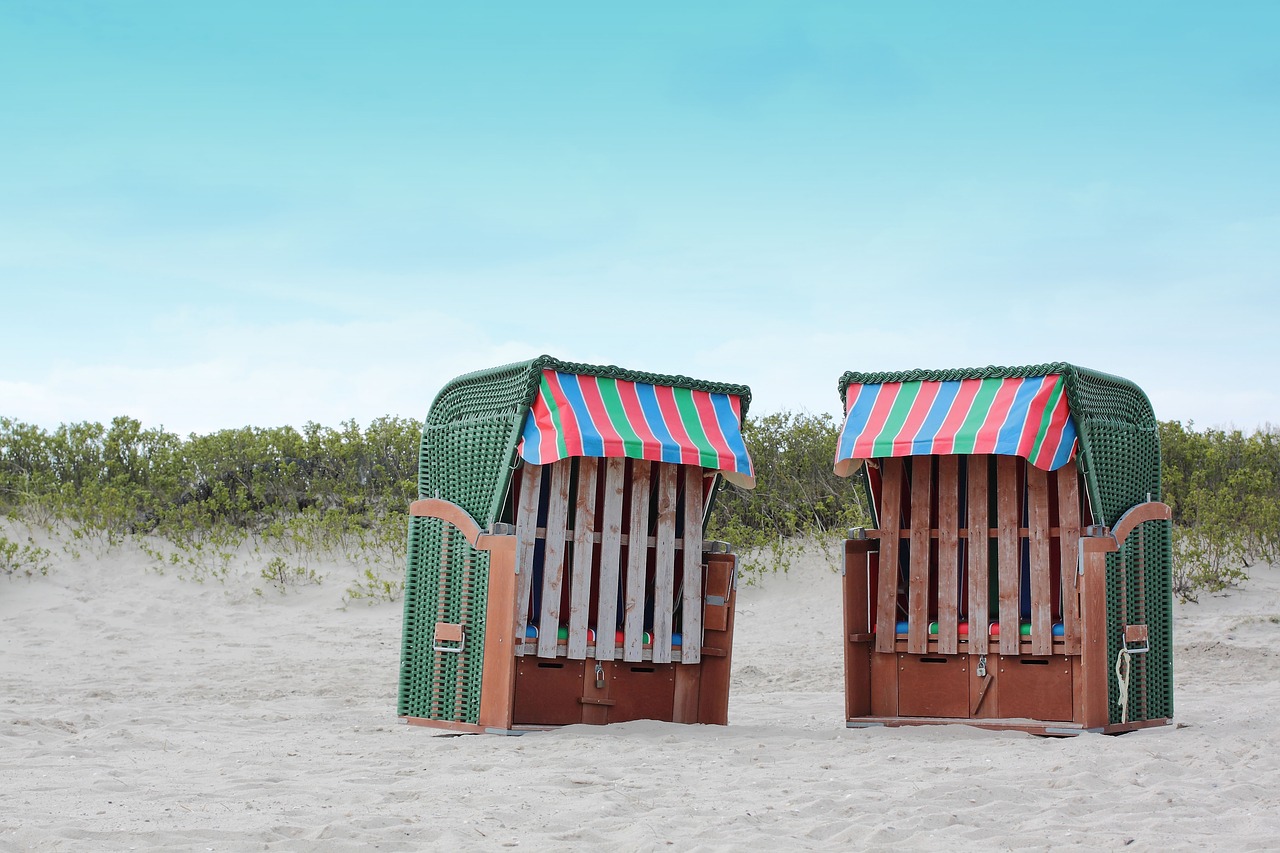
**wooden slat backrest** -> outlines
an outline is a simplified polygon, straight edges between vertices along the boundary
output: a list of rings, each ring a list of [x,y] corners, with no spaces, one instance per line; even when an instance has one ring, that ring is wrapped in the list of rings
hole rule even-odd
[[[989,456],[971,456],[966,459],[967,501],[967,551],[969,582],[968,586],[969,600],[968,612],[970,649],[978,648],[985,653],[988,641],[990,541],[989,508]]]
[[[567,657],[577,660],[585,659],[588,645],[591,582],[593,559],[595,552],[597,477],[600,460],[596,458],[583,458],[579,460],[578,477],[573,529],[573,566],[570,587],[570,606]]]
[[[959,493],[958,456],[946,455],[938,457],[938,478],[937,561],[938,651],[943,654],[954,654],[958,652],[958,617],[960,605],[959,564]]]
[[[1081,643],[1076,567],[1081,527],[1079,476],[1074,465],[1048,473],[1012,456],[948,456],[881,459],[881,529],[874,533],[880,541],[880,573],[875,596],[876,651],[894,651],[894,630],[904,604],[907,613],[906,652],[913,654],[999,651],[1002,655],[1079,654]],[[899,562],[904,541],[909,549],[906,596],[901,596]],[[999,637],[989,638],[989,613],[994,612]],[[961,645],[961,619],[967,619],[968,645]],[[990,575],[992,547],[996,547],[994,580]],[[1061,619],[1061,636],[1054,641],[1055,621]],[[929,620],[936,620],[935,634],[929,631]],[[991,601],[992,582],[997,599]],[[993,496],[995,517],[990,516]]]
[[[881,459],[882,503],[880,515],[881,547],[877,596],[876,651],[881,652],[894,652],[897,609],[900,541],[900,513],[903,482],[903,461],[899,458]]]
[[[649,494],[652,463],[644,460],[633,460],[631,481],[632,493],[629,524],[625,586],[623,628],[623,661],[643,661],[643,639],[646,569],[648,550],[645,546],[649,521],[649,501],[641,498]]]
[[[564,459],[551,464],[551,485],[547,508],[541,598],[537,652],[539,657],[555,657],[560,619],[560,609],[564,572],[566,536],[569,501],[569,489],[572,459]]]
[[[652,659],[656,663],[669,663],[672,658],[672,641],[675,571],[675,544],[678,465],[664,464],[659,466],[657,479],[657,514],[655,531],[653,601]]]
[[[535,561],[537,525],[543,466],[529,465],[523,468],[517,502],[516,529],[517,543],[516,566],[516,598],[514,630],[516,654],[523,654],[523,641],[526,635]]]
[[[1060,532],[1059,547],[1062,590],[1065,649],[1068,654],[1080,654],[1081,648],[1078,564],[1081,530],[1079,481],[1073,465],[1056,472],[1057,502]]]
[[[999,604],[1000,654],[1017,656],[1020,636],[1020,581],[1019,526],[1020,517],[1016,457],[998,456],[996,461],[997,475],[997,566],[999,582]]]
[[[702,568],[702,547],[704,506],[703,475],[702,470],[695,466],[684,467],[685,489],[684,540],[681,553],[682,575],[682,644],[681,659],[683,663],[698,663],[701,658],[702,619],[703,613]]]
[[[606,470],[603,500],[603,519],[601,523],[601,548],[595,653],[597,660],[615,660],[615,632],[612,627],[616,624],[620,574],[625,469],[626,459],[610,458],[606,462]]]
[[[1031,610],[1031,654],[1045,656],[1052,654],[1053,598],[1051,583],[1049,505],[1048,485],[1046,472],[1031,465],[1026,465],[1026,488],[1029,558],[1029,575]]]
[[[908,653],[923,654],[928,651],[930,560],[932,477],[932,458],[925,456],[912,457],[910,472],[911,485],[908,608]]]
[[[590,654],[601,660],[672,662],[679,647],[681,663],[700,661],[703,605],[702,535],[705,500],[703,470],[696,466],[617,459],[572,458],[523,468],[517,502],[517,636],[523,638],[530,620],[539,627],[536,641],[517,643],[517,654],[585,659]],[[622,601],[621,655],[616,630]],[[596,632],[594,644],[588,636],[593,621]],[[674,645],[678,630],[682,644]],[[535,582],[538,604],[534,609]]]

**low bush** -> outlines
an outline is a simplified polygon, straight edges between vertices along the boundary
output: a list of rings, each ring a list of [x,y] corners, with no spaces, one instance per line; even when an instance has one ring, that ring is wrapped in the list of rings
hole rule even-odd
[[[346,590],[347,600],[395,600],[403,593],[407,505],[415,498],[420,423],[403,418],[381,417],[362,429],[354,420],[331,429],[311,422],[301,429],[243,427],[183,438],[120,416],[108,425],[75,422],[50,431],[0,416],[0,513],[51,533],[73,549],[107,550],[132,537],[140,543],[155,569],[198,581],[225,581],[234,561],[246,548],[263,559],[262,577],[271,588],[284,590],[320,579],[314,562],[321,555],[337,556],[356,566],[358,579]],[[1274,429],[1196,431],[1192,423],[1163,422],[1161,428],[1164,499],[1173,507],[1175,590],[1184,600],[1243,580],[1254,565],[1280,560],[1280,437]],[[840,425],[829,415],[782,412],[746,418],[742,432],[756,464],[758,488],[751,492],[729,485],[718,494],[706,535],[730,542],[743,557],[742,570],[749,583],[766,572],[783,570],[815,541],[826,554],[847,528],[870,524],[859,477],[841,479],[831,472]],[[0,539],[0,572],[10,576],[45,574],[50,564],[48,550]]]

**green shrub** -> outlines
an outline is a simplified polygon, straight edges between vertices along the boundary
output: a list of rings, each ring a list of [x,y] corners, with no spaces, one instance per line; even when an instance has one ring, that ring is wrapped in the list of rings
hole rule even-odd
[[[320,554],[344,559],[357,567],[359,578],[346,592],[348,600],[393,601],[401,596],[404,582],[406,507],[415,498],[420,423],[404,418],[380,417],[363,429],[353,420],[331,428],[308,422],[302,429],[243,427],[183,438],[120,416],[109,424],[71,423],[50,431],[0,416],[0,512],[30,526],[49,531],[69,550],[105,551],[133,538],[151,558],[153,568],[198,581],[226,581],[233,563],[248,547],[265,559],[264,579],[280,589],[319,578],[313,563]],[[1280,560],[1280,435],[1274,430],[1195,430],[1191,423],[1163,422],[1161,428],[1164,498],[1173,507],[1174,583],[1178,596],[1187,598],[1245,580],[1253,565]],[[758,487],[750,492],[728,485],[717,496],[706,535],[730,542],[743,557],[742,568],[748,583],[769,571],[784,570],[802,553],[840,539],[848,527],[869,525],[860,479],[835,477],[832,470],[839,425],[830,415],[782,412],[746,419],[742,432],[756,464]],[[49,551],[4,541],[5,574],[48,572]]]
[[[708,528],[708,537],[728,541],[742,557],[740,568],[749,583],[768,571],[784,570],[816,541],[820,546],[843,537],[847,528],[869,525],[859,477],[841,478],[832,472],[840,425],[829,415],[783,412],[745,419],[742,431],[756,469],[757,486],[751,491],[727,484],[717,497]]]
[[[1196,433],[1190,423],[1166,422],[1161,424],[1163,496],[1173,510],[1175,558],[1174,588],[1182,599],[1194,599],[1199,590],[1213,592],[1247,579],[1249,569],[1257,563],[1274,563],[1280,555],[1280,438],[1273,429],[1257,430],[1248,435],[1238,430],[1211,429]]]
[[[44,576],[48,574],[51,568],[49,560],[51,554],[47,549],[37,546],[30,537],[27,544],[21,546],[0,534],[0,574],[9,577],[17,576],[32,577],[36,575]]]

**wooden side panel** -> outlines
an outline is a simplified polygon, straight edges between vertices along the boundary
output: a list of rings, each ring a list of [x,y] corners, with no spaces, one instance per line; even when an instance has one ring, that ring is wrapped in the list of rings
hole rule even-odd
[[[878,717],[898,717],[899,670],[898,653],[884,654],[876,653],[871,655],[871,715]]]
[[[1060,536],[1059,542],[1061,571],[1065,651],[1069,654],[1080,654],[1079,580],[1078,567],[1081,527],[1078,473],[1074,462],[1056,471]]]
[[[871,591],[870,587],[871,563],[877,555],[870,551],[871,540],[847,540],[845,544],[843,570],[843,605],[846,720],[869,715],[871,710],[870,642],[872,618],[869,606]]]
[[[599,524],[601,532],[595,656],[597,660],[614,660],[621,558],[622,523],[625,469],[625,458],[608,458],[605,464],[605,479],[602,515]]]
[[[591,581],[596,520],[597,475],[600,459],[585,457],[578,460],[578,479],[573,532],[573,556],[570,592],[569,634],[566,655],[571,659],[585,659],[588,645]]]
[[[558,635],[561,598],[564,570],[570,476],[572,459],[563,459],[551,464],[551,488],[547,513],[541,606],[539,621],[538,653],[539,657],[555,657]]]
[[[959,498],[958,457],[946,454],[938,458],[938,499],[937,542],[938,564],[937,578],[938,586],[938,651],[943,654],[954,654],[958,653],[959,573],[959,522],[958,518]]]
[[[968,610],[970,653],[986,653],[988,644],[989,600],[989,563],[990,529],[988,503],[988,458],[984,456],[972,456],[967,459],[967,500]]]
[[[510,617],[514,609],[516,580],[515,568],[516,536],[495,537],[491,545],[483,663],[484,668],[478,722],[479,726],[509,729],[513,721],[514,680],[516,659],[513,653],[512,623]]]
[[[632,485],[628,542],[627,572],[625,582],[623,660],[633,662],[643,661],[643,623],[645,599],[646,569],[648,552],[647,537],[649,522],[649,500],[652,463],[645,460],[632,460]]]
[[[517,654],[522,654],[530,605],[536,543],[538,506],[540,495],[543,466],[526,464],[522,473],[516,521],[517,548],[516,555],[516,588],[514,622],[514,639]]]
[[[910,564],[908,610],[908,651],[914,654],[924,654],[928,646],[930,558],[930,524],[932,488],[932,458],[925,456],[914,457],[911,472]]]
[[[736,575],[736,557],[731,554],[709,554],[707,558],[708,595],[724,593],[725,599],[725,619],[722,632],[713,631],[709,623],[706,629],[706,645],[701,664],[698,722],[706,724],[728,724],[728,702],[732,665],[732,642],[734,626],[736,594],[734,579]]]
[[[997,545],[998,551],[1000,650],[1001,655],[1018,655],[1019,646],[1020,612],[1019,496],[1017,492],[1017,457],[997,456]]]
[[[1046,656],[1052,653],[1052,626],[1053,622],[1050,553],[1049,495],[1046,472],[1028,463],[1026,467],[1028,514],[1028,529],[1030,568],[1029,574],[1031,601],[1031,655]]]
[[[685,501],[684,534],[682,557],[682,646],[681,659],[684,664],[698,663],[701,659],[702,623],[702,559],[703,515],[704,511],[702,470],[695,466],[688,466],[684,468],[685,484]]]
[[[876,651],[884,653],[893,652],[895,643],[895,630],[897,611],[900,541],[900,512],[903,483],[903,464],[901,458],[886,458],[881,460],[882,493],[880,526],[881,534],[881,558],[879,568],[876,614]]]
[[[701,679],[701,667],[681,665],[674,667],[675,681],[671,721],[678,723],[698,723],[698,719]]]
[[[672,642],[674,595],[676,504],[678,465],[661,462],[658,466],[657,487],[657,513],[655,537],[655,553],[652,662],[657,663],[670,663],[672,658]]]

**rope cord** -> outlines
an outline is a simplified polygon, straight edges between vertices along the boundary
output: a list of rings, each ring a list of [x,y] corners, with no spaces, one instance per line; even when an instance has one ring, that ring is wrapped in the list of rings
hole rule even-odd
[[[1117,678],[1118,692],[1117,703],[1121,711],[1121,724],[1127,724],[1129,695],[1129,686],[1131,667],[1131,656],[1128,648],[1122,646],[1118,654],[1115,669]]]

